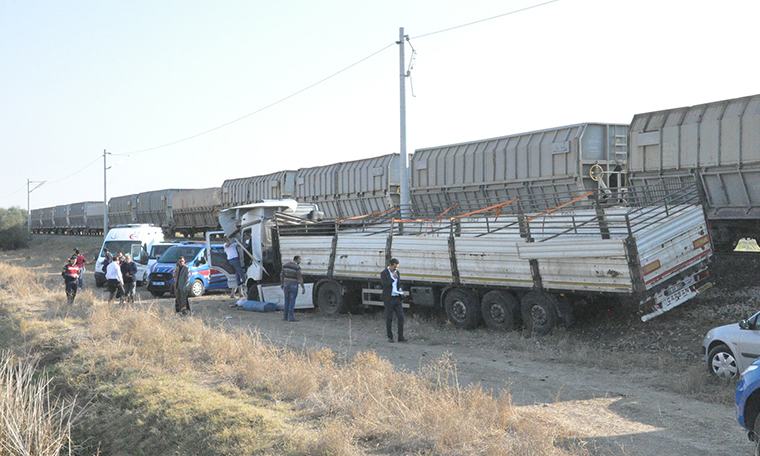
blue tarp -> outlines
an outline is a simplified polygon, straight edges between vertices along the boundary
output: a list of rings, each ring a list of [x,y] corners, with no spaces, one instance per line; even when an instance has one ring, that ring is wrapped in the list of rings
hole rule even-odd
[[[278,310],[276,303],[255,301],[248,300],[239,305],[244,309],[248,310],[260,312],[270,312]]]

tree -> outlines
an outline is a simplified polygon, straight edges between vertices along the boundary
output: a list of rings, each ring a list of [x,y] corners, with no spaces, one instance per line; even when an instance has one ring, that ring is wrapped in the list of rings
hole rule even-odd
[[[13,250],[28,247],[28,239],[25,224],[27,217],[27,212],[19,207],[13,207],[9,208],[0,208],[0,250]]]

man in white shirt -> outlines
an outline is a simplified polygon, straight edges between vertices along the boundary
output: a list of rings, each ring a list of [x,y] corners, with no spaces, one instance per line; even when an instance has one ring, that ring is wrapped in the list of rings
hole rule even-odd
[[[112,261],[108,264],[105,275],[107,282],[110,294],[108,302],[111,303],[115,297],[123,298],[124,294],[125,294],[123,286],[124,283],[120,266],[120,257],[114,256]]]
[[[228,262],[234,267],[236,275],[236,288],[232,290],[230,297],[234,297],[242,284],[245,283],[245,274],[242,269],[239,259],[238,244],[234,241],[227,238],[224,248],[225,254],[226,252]],[[241,296],[243,294],[241,290]]]

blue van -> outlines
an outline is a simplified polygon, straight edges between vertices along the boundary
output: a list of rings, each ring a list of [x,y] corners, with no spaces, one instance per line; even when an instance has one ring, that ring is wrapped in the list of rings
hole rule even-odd
[[[151,269],[147,289],[153,296],[159,297],[170,291],[173,280],[173,272],[179,257],[184,257],[189,271],[189,295],[195,297],[201,296],[207,290],[223,290],[228,291],[235,286],[235,273],[234,268],[226,259],[223,244],[210,244],[210,250],[213,266],[209,265],[207,248],[205,243],[198,243],[184,242],[168,248]]]

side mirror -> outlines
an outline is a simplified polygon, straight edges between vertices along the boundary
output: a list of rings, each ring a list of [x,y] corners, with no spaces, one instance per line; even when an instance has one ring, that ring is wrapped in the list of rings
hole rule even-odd
[[[741,320],[739,323],[740,328],[743,329],[750,329],[750,324],[748,320]]]

